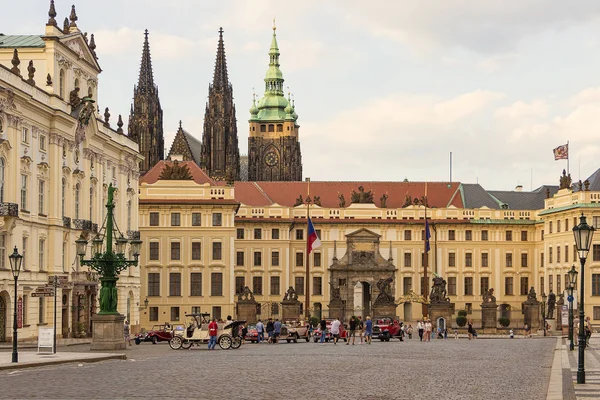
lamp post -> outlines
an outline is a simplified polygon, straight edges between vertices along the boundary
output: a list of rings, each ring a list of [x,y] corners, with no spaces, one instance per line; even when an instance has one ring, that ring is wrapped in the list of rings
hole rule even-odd
[[[584,357],[586,344],[585,331],[584,304],[585,288],[584,284],[585,280],[584,268],[587,256],[591,246],[593,235],[595,230],[593,226],[587,225],[586,218],[582,213],[580,217],[580,224],[572,228],[577,249],[581,265],[581,275],[579,313],[579,331],[578,354],[577,384],[585,384],[585,374]]]
[[[546,309],[547,295],[544,293],[543,292],[541,296],[542,298],[542,306],[543,330],[544,336],[547,336],[546,325]]]
[[[18,339],[17,334],[17,326],[18,322],[17,313],[17,301],[18,279],[23,259],[23,256],[19,254],[16,245],[14,251],[9,257],[11,270],[14,280],[14,309],[13,332],[13,337],[12,360],[13,363],[18,363],[18,356],[17,343]]]
[[[568,273],[568,277],[569,281],[567,287],[568,292],[569,312],[569,330],[570,350],[573,351],[574,349],[574,341],[573,322],[574,318],[573,311],[573,301],[574,299],[573,294],[573,290],[575,289],[577,281],[577,277],[578,273],[575,268],[574,264],[571,269]]]
[[[131,266],[137,266],[138,262],[140,247],[142,242],[137,239],[129,241],[123,237],[115,223],[113,214],[114,208],[113,200],[115,188],[111,184],[108,188],[107,213],[105,224],[100,231],[92,241],[92,258],[88,260],[84,259],[88,242],[83,236],[76,240],[77,253],[80,258],[81,265],[88,266],[98,273],[101,282],[100,299],[100,308],[99,315],[103,315],[118,314],[117,309],[117,305],[118,295],[116,285],[120,272]],[[131,245],[131,248],[134,260],[127,260],[124,253],[128,241]],[[104,243],[106,251],[102,252]],[[112,251],[114,246],[116,251]]]

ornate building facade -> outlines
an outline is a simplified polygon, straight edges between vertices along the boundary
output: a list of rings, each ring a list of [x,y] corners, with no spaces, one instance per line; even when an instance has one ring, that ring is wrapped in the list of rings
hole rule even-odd
[[[230,179],[240,180],[240,157],[238,144],[237,125],[232,86],[228,79],[228,75],[223,38],[223,31],[220,27],[218,44],[213,81],[209,88],[208,102],[206,103],[200,165],[213,179],[222,180]]]
[[[280,69],[279,58],[280,54],[276,37],[276,30],[273,26],[273,33],[269,55],[270,60],[265,79],[265,94],[257,103],[254,98],[250,111],[248,149],[248,180],[253,181],[302,181],[302,163],[299,136],[299,128],[295,106],[289,96],[285,98],[283,88],[284,79]]]
[[[118,188],[116,199],[116,219],[123,232],[133,237],[137,236],[139,156],[137,144],[123,135],[122,122],[117,124],[117,129],[110,126],[110,114],[106,109],[103,120],[96,112],[99,67],[93,35],[88,39],[77,27],[77,16],[74,6],[61,29],[55,19],[57,14],[52,0],[44,33],[35,35],[3,35],[0,47],[0,341],[10,340],[13,324],[13,300],[18,299],[19,340],[34,339],[38,334],[38,328],[51,324],[56,310],[58,337],[71,337],[80,331],[91,332],[91,316],[96,312],[99,289],[98,277],[86,267],[82,267],[76,254],[75,242],[82,234],[88,240],[96,234],[104,220],[107,189],[110,182]],[[136,304],[139,300],[139,269],[131,268],[122,274],[118,283],[119,311],[130,319],[135,326],[140,322]],[[57,291],[58,307],[54,310],[53,303],[48,297],[33,297],[37,287],[45,286],[52,275],[67,277],[68,285]],[[15,293],[8,258],[15,247],[25,257]]]
[[[139,145],[139,149],[141,154],[144,158],[140,167],[140,171],[145,172],[149,170],[159,161],[164,159],[163,112],[160,103],[158,91],[158,87],[154,82],[152,64],[148,36],[148,30],[146,30],[142,54],[138,83],[134,88],[134,94],[133,103],[131,107],[128,126],[128,136]]]

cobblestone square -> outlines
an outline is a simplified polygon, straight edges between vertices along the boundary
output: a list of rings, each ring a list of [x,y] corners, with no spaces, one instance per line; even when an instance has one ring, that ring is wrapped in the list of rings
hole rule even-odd
[[[106,361],[89,364],[72,364],[8,371],[0,373],[0,398],[48,398],[53,399],[124,398],[273,399],[339,398],[400,399],[430,398],[457,399],[503,399],[516,396],[522,399],[546,399],[556,339],[521,339],[435,340],[430,343],[420,343],[417,338],[404,342],[374,343],[370,345],[319,344],[307,343],[269,345],[245,344],[238,350],[206,350],[205,346],[173,351],[164,343],[156,345],[147,343],[127,348],[127,361]],[[68,349],[86,351],[86,346]]]

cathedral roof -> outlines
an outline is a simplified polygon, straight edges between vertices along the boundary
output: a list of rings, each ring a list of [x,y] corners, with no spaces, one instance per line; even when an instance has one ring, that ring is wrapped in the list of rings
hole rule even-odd
[[[155,86],[153,78],[153,72],[148,37],[149,33],[147,28],[144,33],[145,37],[144,42],[138,82],[137,89],[142,92],[150,92],[155,90]]]
[[[181,166],[187,166],[190,173],[193,178],[194,182],[198,184],[204,184],[208,183],[212,186],[216,186],[215,181],[210,178],[197,164],[191,161],[182,161],[178,163]],[[172,166],[174,162],[170,161],[161,160],[144,175],[140,179],[140,184],[144,183],[151,184],[156,183],[159,179],[162,172],[164,168],[168,165]]]
[[[40,35],[8,35],[0,34],[0,48],[42,48],[46,46]]]
[[[196,138],[190,133],[182,128],[181,121],[179,127],[172,144],[169,152],[168,157],[179,155],[180,156],[187,156],[187,152],[194,162],[200,165],[202,144],[201,141]]]

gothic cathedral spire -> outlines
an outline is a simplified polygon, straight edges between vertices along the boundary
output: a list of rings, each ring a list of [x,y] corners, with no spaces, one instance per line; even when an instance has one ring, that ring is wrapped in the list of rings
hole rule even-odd
[[[289,94],[287,100],[284,95],[283,88],[284,81],[279,62],[280,53],[277,42],[276,29],[274,25],[269,54],[269,65],[265,78],[265,94],[259,101],[257,106],[254,99],[250,111],[248,149],[249,151],[248,164],[249,181],[302,181],[302,170],[301,153],[299,139],[299,127],[294,105],[290,99]]]
[[[140,171],[142,174],[148,171],[160,160],[164,159],[163,113],[158,95],[158,88],[154,82],[148,37],[148,30],[145,30],[145,38],[144,42],[138,83],[134,88],[134,96],[129,119],[128,132],[128,136],[138,144],[140,153],[144,158],[141,164]]]
[[[240,180],[240,160],[237,131],[237,124],[233,99],[233,90],[228,78],[226,59],[223,38],[223,29],[220,27],[218,44],[213,81],[209,86],[208,104],[206,103],[200,165],[214,180]]]

